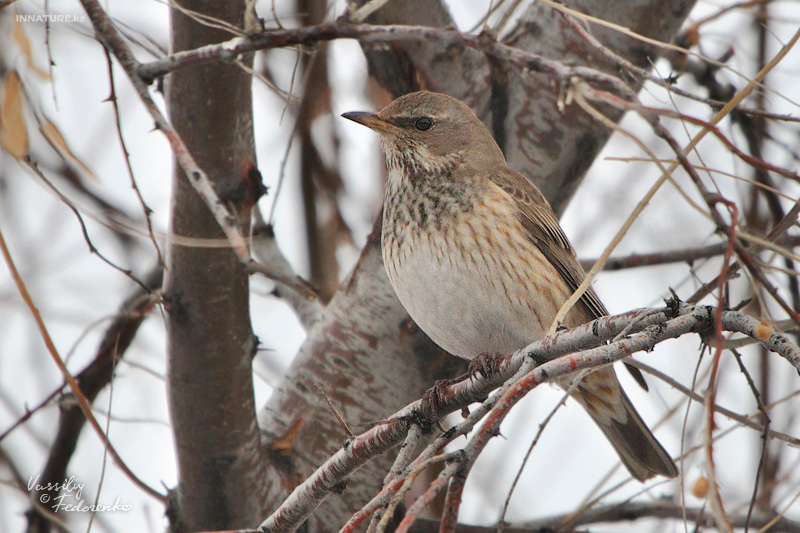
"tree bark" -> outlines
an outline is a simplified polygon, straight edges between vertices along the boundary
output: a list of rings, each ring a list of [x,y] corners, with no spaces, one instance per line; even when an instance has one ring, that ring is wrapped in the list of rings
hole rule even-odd
[[[240,261],[229,248],[169,243],[164,293],[168,339],[168,396],[179,470],[179,485],[171,494],[170,517],[172,531],[220,530],[250,527],[263,518],[265,472],[255,411],[251,363],[257,344],[250,325],[248,277]],[[168,107],[171,120],[200,166],[238,217],[243,234],[249,234],[250,209],[255,199],[252,193],[256,166],[252,123],[251,76],[234,64],[215,64],[176,72],[168,78]],[[207,207],[176,164],[172,193],[171,234],[184,238],[217,239],[221,242],[226,238]],[[172,9],[173,52],[230,39],[231,33],[204,25]],[[182,1],[182,7],[242,27],[244,2]]]

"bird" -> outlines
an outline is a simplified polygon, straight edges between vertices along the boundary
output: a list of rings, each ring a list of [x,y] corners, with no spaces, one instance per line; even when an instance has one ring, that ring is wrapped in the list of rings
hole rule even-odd
[[[381,252],[387,276],[402,306],[423,332],[448,353],[471,361],[486,354],[507,356],[545,336],[559,309],[586,277],[573,249],[548,201],[534,184],[511,168],[487,127],[465,103],[447,94],[422,91],[400,96],[379,112],[347,112],[341,116],[378,132],[384,152],[387,171],[382,217]],[[647,427],[622,388],[612,366],[604,366],[584,376],[572,394],[602,430],[633,477],[641,481],[660,475],[671,478],[679,474],[673,460]],[[596,293],[590,287],[566,316],[563,326],[574,327],[609,314]],[[558,382],[563,387],[569,387],[569,379]]]

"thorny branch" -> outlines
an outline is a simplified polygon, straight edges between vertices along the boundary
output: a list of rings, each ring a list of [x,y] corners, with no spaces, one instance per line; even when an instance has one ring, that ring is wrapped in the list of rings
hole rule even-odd
[[[146,203],[136,180],[130,158],[130,154],[127,147],[122,131],[118,97],[116,93],[113,64],[109,50],[105,49],[105,53],[109,82],[109,89],[110,93],[107,100],[110,101],[113,107],[117,135],[132,188],[143,212],[147,229],[148,235],[156,252],[158,265],[163,265],[163,259],[162,254],[155,237],[151,218],[152,210]]]
[[[274,533],[295,531],[324,499],[351,474],[377,455],[385,453],[406,439],[414,420],[437,420],[474,402],[482,404],[460,423],[439,437],[407,467],[402,475],[387,479],[387,485],[378,497],[383,503],[402,485],[401,480],[421,462],[441,453],[445,445],[457,436],[468,432],[486,415],[486,420],[464,449],[464,457],[458,467],[450,468],[453,476],[472,463],[490,440],[498,434],[499,425],[513,406],[529,391],[544,382],[579,371],[618,361],[638,351],[651,349],[661,341],[694,332],[709,332],[714,330],[715,307],[694,306],[671,300],[666,308],[655,310],[640,310],[613,317],[604,317],[574,329],[554,333],[503,360],[498,366],[496,373],[487,379],[468,380],[446,387],[435,406],[418,401],[397,412],[389,419],[351,440],[294,490],[278,509],[259,527],[259,531]],[[784,357],[800,373],[800,349],[785,336],[777,332],[769,325],[739,312],[723,311],[720,319],[724,330],[741,333],[755,339],[768,349]],[[378,509],[377,501],[373,500],[360,513],[361,520]],[[627,328],[628,335],[610,344],[602,344]],[[484,400],[491,391],[503,382],[501,390]],[[547,361],[537,367],[535,361]]]
[[[205,202],[214,217],[231,243],[231,248],[250,272],[257,272],[296,290],[308,298],[315,299],[315,292],[301,279],[285,279],[273,273],[254,260],[234,216],[220,198],[206,174],[199,166],[176,130],[161,112],[148,92],[148,87],[139,74],[140,63],[136,60],[132,51],[107,14],[96,0],[82,0],[82,4],[93,25],[98,41],[118,60],[128,76],[156,126],[167,137],[176,160],[192,185]]]

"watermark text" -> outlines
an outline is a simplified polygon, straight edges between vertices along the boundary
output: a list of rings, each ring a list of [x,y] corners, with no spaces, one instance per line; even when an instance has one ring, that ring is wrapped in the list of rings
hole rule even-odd
[[[16,22],[27,23],[81,23],[86,22],[86,15],[52,14],[16,14],[15,17]]]
[[[29,492],[34,491],[38,496],[39,502],[56,513],[61,512],[98,512],[129,511],[132,505],[121,503],[118,496],[113,505],[95,503],[87,505],[82,498],[84,488],[84,484],[79,482],[74,475],[62,482],[39,483],[40,475],[35,477],[31,476],[27,486]]]

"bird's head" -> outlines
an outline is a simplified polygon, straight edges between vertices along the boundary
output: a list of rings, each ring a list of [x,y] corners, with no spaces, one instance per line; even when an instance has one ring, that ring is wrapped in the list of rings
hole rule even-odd
[[[503,155],[487,128],[469,107],[459,100],[445,94],[422,91],[401,96],[378,113],[358,112],[343,113],[343,117],[368,127],[380,134],[387,157],[388,168],[403,167],[407,173],[435,173],[456,164],[496,165],[505,162]]]

